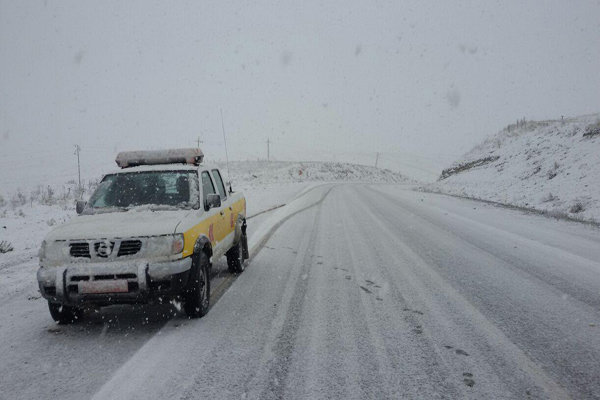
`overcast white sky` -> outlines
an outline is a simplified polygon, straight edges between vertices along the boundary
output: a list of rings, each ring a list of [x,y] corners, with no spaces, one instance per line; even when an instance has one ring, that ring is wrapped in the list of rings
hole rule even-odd
[[[81,144],[84,175],[92,177],[111,167],[117,150],[192,146],[200,134],[208,160],[224,158],[219,110],[223,109],[231,159],[266,158],[266,138],[273,140],[271,155],[277,159],[369,159],[378,151],[386,153],[384,159],[401,169],[412,166],[434,174],[480,141],[517,118],[542,119],[600,112],[600,1],[348,1],[178,1],[0,1],[0,191],[26,179],[34,184],[50,176],[63,181],[77,176],[73,145]],[[43,173],[28,173],[32,165],[43,166]]]

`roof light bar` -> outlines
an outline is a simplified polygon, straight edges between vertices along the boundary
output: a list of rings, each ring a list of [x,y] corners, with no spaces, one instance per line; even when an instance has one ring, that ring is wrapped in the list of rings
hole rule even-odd
[[[143,165],[149,165],[172,164],[181,163],[186,164],[199,165],[203,160],[203,152],[198,148],[189,148],[187,149],[174,149],[166,150],[144,151],[132,151],[120,152],[117,156],[115,161],[120,168],[125,168]]]

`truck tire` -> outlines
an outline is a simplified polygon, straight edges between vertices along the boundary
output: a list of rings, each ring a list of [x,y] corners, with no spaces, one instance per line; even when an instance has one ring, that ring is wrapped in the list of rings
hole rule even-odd
[[[78,308],[48,301],[49,310],[52,317],[58,324],[71,324],[81,320],[82,318],[82,310]]]
[[[208,311],[210,303],[210,287],[209,264],[209,258],[202,250],[194,259],[188,284],[188,289],[185,294],[184,299],[184,309],[189,318],[199,318],[204,316]]]
[[[244,259],[244,234],[237,243],[226,253],[228,268],[230,273],[241,273],[245,270]]]

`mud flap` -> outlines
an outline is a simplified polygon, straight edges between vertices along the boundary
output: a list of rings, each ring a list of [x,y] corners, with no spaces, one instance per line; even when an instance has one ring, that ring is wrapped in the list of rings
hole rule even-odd
[[[247,235],[245,234],[241,235],[242,245],[243,259],[245,260],[249,259],[249,255],[248,244]]]

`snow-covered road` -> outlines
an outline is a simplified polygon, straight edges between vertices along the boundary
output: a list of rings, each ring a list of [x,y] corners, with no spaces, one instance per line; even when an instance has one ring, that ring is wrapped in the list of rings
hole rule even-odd
[[[261,216],[260,226],[249,239],[256,250],[248,269],[235,280],[228,277],[222,262],[217,265],[213,286],[222,294],[204,319],[188,320],[168,308],[111,309],[86,324],[54,328],[40,301],[31,301],[28,309],[11,314],[12,297],[2,292],[0,331],[5,339],[0,345],[0,398],[82,398],[113,399],[274,398],[600,398],[600,230],[587,225],[550,219],[468,200],[412,191],[397,185],[329,184],[313,187],[285,207]]]

